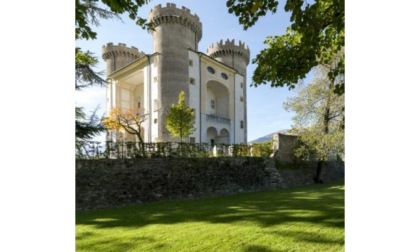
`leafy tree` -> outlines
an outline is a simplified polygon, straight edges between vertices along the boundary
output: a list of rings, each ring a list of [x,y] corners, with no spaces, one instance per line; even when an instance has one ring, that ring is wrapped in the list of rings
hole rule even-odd
[[[137,110],[133,109],[113,108],[111,111],[109,116],[104,118],[102,122],[107,129],[119,131],[119,130],[124,129],[128,133],[136,136],[140,144],[142,153],[143,156],[147,156],[145,154],[144,142],[141,133],[141,125],[147,118],[147,114],[139,114]]]
[[[96,112],[97,108],[89,117],[83,112],[82,108],[78,107],[76,107],[76,141],[87,141],[104,131],[104,126],[101,122],[101,120],[97,117]]]
[[[182,143],[184,138],[184,137],[188,137],[194,130],[194,122],[195,114],[193,109],[185,105],[185,92],[181,91],[179,95],[178,104],[172,104],[170,110],[167,114],[165,120],[166,118],[166,126],[169,131],[172,135],[176,137],[180,137]]]
[[[306,159],[316,158],[318,162],[315,182],[320,182],[320,176],[324,162],[328,160],[333,156],[344,153],[344,96],[334,93],[334,87],[337,82],[341,82],[344,77],[343,75],[337,75],[333,81],[328,75],[339,61],[340,55],[336,55],[336,57],[332,59],[328,65],[322,65],[316,68],[315,74],[316,78],[311,83],[306,86],[301,86],[298,91],[297,96],[289,99],[284,105],[286,110],[295,112],[293,130],[299,134],[299,140],[301,144],[296,151],[296,156]]]
[[[87,87],[97,85],[102,86],[106,85],[106,80],[100,77],[104,71],[98,72],[93,71],[92,68],[96,66],[98,62],[97,58],[93,56],[92,52],[82,52],[80,48],[76,47],[75,60],[75,90],[81,90]]]
[[[331,60],[344,46],[344,0],[315,0],[311,3],[301,0],[285,0],[284,10],[291,13],[291,26],[288,27],[286,33],[280,36],[270,36],[266,38],[265,43],[268,47],[260,52],[252,61],[257,67],[252,78],[254,86],[270,83],[272,87],[282,87],[286,85],[290,89],[295,87],[299,80],[304,79],[309,72],[316,66],[320,64],[328,64]],[[268,12],[275,13],[279,6],[279,1],[275,0],[228,0],[227,5],[229,12],[234,14],[239,17],[239,22],[243,25],[245,30],[254,25],[257,20]],[[335,67],[328,72],[328,77],[333,80],[338,76],[344,74],[344,53],[341,57]],[[340,82],[335,82],[335,92],[339,94],[344,94],[344,79]]]
[[[130,19],[136,20],[136,24],[144,28],[151,28],[151,24],[147,23],[147,20],[143,18],[137,16],[138,8],[145,4],[151,2],[147,0],[123,0],[125,1],[117,0],[100,0],[105,6],[110,8],[110,10],[105,9],[98,6],[99,0],[76,0],[75,11],[76,15],[76,24],[75,33],[76,39],[96,39],[97,33],[92,30],[91,25],[99,26],[99,19],[116,19],[121,20],[119,14],[127,13]]]
[[[94,72],[92,69],[98,62],[96,58],[92,56],[89,52],[85,53],[80,50],[80,48],[76,48],[75,59],[75,87],[76,91],[82,90],[84,88],[95,85],[99,85],[101,86],[105,85],[106,81],[99,76],[101,73]],[[76,148],[86,145],[88,141],[105,130],[105,129],[101,121],[96,114],[98,106],[93,113],[89,116],[85,113],[81,107],[76,107],[75,112],[75,126],[76,142],[77,140]]]

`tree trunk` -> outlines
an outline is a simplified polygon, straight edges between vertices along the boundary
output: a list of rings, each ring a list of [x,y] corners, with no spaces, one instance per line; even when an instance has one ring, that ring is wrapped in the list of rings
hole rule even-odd
[[[317,183],[323,183],[323,182],[320,178],[324,162],[323,160],[318,160],[317,167],[316,177],[314,178],[314,182]]]
[[[136,134],[140,144],[141,152],[142,156],[145,157],[146,157],[145,149],[144,144],[144,143],[141,137],[140,132],[136,132],[138,133]]]
[[[324,116],[323,120],[324,132],[325,135],[329,133],[330,112],[331,102],[331,98],[333,90],[334,84],[333,80],[332,82],[331,80],[329,87],[329,91],[326,104]],[[325,157],[321,157],[318,161],[316,175],[314,179],[315,183],[322,183],[322,181],[320,178],[323,167]]]

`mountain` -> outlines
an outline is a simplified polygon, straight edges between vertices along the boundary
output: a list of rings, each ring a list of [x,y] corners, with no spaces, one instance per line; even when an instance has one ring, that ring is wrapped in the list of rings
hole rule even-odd
[[[252,141],[249,141],[248,144],[257,143],[263,143],[269,141],[273,139],[273,135],[276,133],[282,133],[284,134],[288,132],[290,130],[286,129],[282,129],[284,130],[280,130],[276,132],[274,132],[272,133],[258,138]]]

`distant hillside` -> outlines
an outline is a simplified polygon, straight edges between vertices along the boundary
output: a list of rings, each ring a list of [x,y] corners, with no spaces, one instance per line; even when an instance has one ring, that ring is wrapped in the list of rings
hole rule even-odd
[[[247,142],[250,144],[253,143],[263,143],[269,141],[273,139],[273,134],[278,133],[283,133],[283,134],[288,132],[290,130],[286,129],[282,129],[284,130],[280,130],[276,132],[274,132],[270,134],[263,136],[252,141]]]

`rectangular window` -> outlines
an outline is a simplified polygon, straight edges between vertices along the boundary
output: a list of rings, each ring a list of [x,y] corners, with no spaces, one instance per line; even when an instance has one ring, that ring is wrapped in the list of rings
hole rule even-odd
[[[154,124],[157,124],[157,118],[154,119]]]
[[[244,127],[244,121],[241,120],[240,123],[240,128],[243,129]]]
[[[158,78],[157,80],[157,76],[156,75],[153,79],[154,82],[157,82]]]
[[[213,100],[211,100],[211,108],[214,109],[215,109],[215,101]]]
[[[243,97],[241,95],[240,100],[242,103],[243,101]]]
[[[190,84],[195,84],[195,79],[194,78],[190,78]]]
[[[190,137],[190,143],[195,143],[195,138],[194,137]]]
[[[241,88],[243,88],[243,82],[241,82],[240,85]]]
[[[189,66],[193,66],[193,61],[191,60],[189,60]]]

